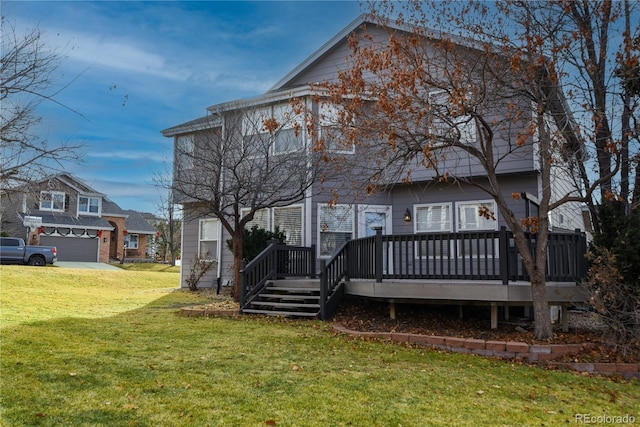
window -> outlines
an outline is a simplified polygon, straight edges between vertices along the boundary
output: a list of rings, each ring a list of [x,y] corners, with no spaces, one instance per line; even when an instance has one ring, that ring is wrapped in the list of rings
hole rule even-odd
[[[416,233],[427,232],[451,232],[451,206],[450,202],[445,204],[415,205],[415,229]]]
[[[299,246],[303,245],[302,234],[302,206],[291,206],[289,207],[273,208],[274,231],[276,227],[286,235],[286,242],[288,245]]]
[[[80,196],[78,200],[78,212],[86,214],[99,214],[100,210],[101,198],[97,197],[92,197]]]
[[[176,165],[178,170],[188,170],[194,168],[194,160],[195,146],[194,139],[193,135],[181,135],[176,138]]]
[[[496,231],[498,226],[496,209],[494,201],[476,201],[470,202],[457,203],[458,227],[458,231]],[[458,257],[482,257],[487,256],[492,257],[497,256],[498,250],[498,239],[486,239],[485,237],[472,235],[458,244]]]
[[[251,229],[254,225],[264,230],[275,231],[276,227],[286,235],[286,244],[300,247],[303,243],[302,228],[302,206],[290,206],[288,207],[281,207],[270,209],[261,209],[254,214],[254,219],[246,224],[246,229]],[[248,212],[248,209],[242,209],[241,213],[244,215]],[[273,216],[273,223],[270,221]]]
[[[321,132],[321,137],[324,141],[324,146],[326,150],[349,154],[355,153],[355,146],[352,144],[346,144],[343,140],[344,136],[340,126],[341,126],[339,110],[334,105],[321,104],[320,107],[319,119]]]
[[[63,212],[65,209],[65,193],[61,192],[49,191],[42,191],[40,194],[40,210],[44,210],[57,211]]]
[[[289,104],[282,104],[271,107],[259,108],[244,115],[242,124],[243,148],[245,152],[252,156],[260,155],[266,147],[265,143],[269,144],[269,152],[273,154],[280,154],[298,151],[304,149],[304,121],[302,116],[295,114]]]
[[[198,255],[201,259],[214,260],[218,260],[219,234],[220,224],[218,219],[201,219],[199,223],[199,250]]]
[[[458,227],[458,231],[494,230],[497,230],[497,215],[494,201],[477,201],[471,202],[457,203]]]
[[[139,241],[139,236],[136,234],[127,234],[124,239],[126,249],[138,249],[139,245],[138,243]]]
[[[331,257],[343,244],[351,239],[353,235],[353,215],[351,207],[346,205],[338,205],[332,206],[324,205],[320,205],[318,210],[319,220],[319,257]]]
[[[281,129],[277,131],[274,135],[274,153],[277,154],[298,151],[302,149],[302,129],[298,128],[298,129],[289,128],[291,129]]]
[[[245,229],[249,230],[255,226],[261,229],[270,230],[270,210],[265,208],[266,209],[261,209],[255,212],[253,220],[245,224]],[[249,213],[249,209],[241,209],[241,215],[244,216]]]
[[[459,137],[460,142],[468,144],[476,142],[477,138],[475,122],[471,116],[463,114],[454,106],[449,103],[449,95],[443,91],[437,91],[429,93],[429,98],[434,116],[433,125],[437,134],[444,138],[455,138]]]

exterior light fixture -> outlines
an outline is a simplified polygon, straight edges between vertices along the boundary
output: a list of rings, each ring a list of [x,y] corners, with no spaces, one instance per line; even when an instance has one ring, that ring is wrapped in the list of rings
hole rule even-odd
[[[410,209],[407,209],[404,215],[404,221],[407,222],[411,222],[412,218],[411,219],[411,214],[409,210]]]

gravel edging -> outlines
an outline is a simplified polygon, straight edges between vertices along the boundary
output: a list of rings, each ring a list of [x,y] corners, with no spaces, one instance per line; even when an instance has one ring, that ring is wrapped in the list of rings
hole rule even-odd
[[[398,343],[405,343],[424,346],[459,353],[475,354],[480,356],[519,360],[553,369],[569,370],[584,373],[600,374],[609,376],[616,375],[626,379],[635,378],[640,379],[640,363],[584,363],[558,362],[554,359],[573,353],[595,347],[593,343],[573,344],[551,344],[547,345],[531,344],[519,342],[496,341],[468,338],[434,336],[406,333],[382,332],[363,332],[348,329],[340,325],[334,325],[334,330],[340,333],[359,338],[370,338],[386,340]]]

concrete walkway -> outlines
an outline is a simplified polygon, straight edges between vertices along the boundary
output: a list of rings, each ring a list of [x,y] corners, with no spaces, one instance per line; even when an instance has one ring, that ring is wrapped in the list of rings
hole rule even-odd
[[[105,263],[91,262],[78,262],[62,261],[58,261],[53,265],[62,268],[78,268],[83,269],[106,270],[115,270],[122,271],[122,269]]]

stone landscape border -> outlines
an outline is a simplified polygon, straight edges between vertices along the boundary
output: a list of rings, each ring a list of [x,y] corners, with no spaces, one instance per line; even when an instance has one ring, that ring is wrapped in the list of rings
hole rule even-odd
[[[425,346],[458,353],[474,354],[480,356],[519,360],[542,365],[551,368],[606,375],[617,375],[623,378],[640,378],[640,363],[593,363],[561,362],[556,360],[565,355],[587,350],[594,347],[594,343],[574,344],[529,344],[522,342],[495,341],[469,338],[434,336],[406,333],[384,332],[366,332],[351,330],[339,325],[334,325],[334,330],[340,333],[359,338],[370,338],[386,340],[394,342]]]

